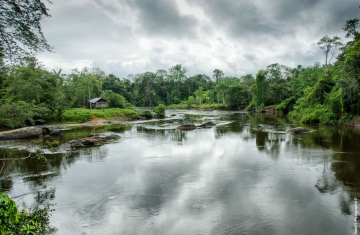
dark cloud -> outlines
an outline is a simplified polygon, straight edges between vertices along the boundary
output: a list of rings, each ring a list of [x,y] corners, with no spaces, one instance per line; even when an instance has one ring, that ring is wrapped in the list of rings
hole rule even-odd
[[[163,0],[133,0],[132,2],[135,7],[140,11],[138,20],[141,26],[148,35],[170,36],[178,38],[187,37],[196,37],[196,28],[198,25],[198,21],[195,17],[191,16],[181,16],[178,6],[175,1]]]
[[[43,31],[50,44],[55,47],[55,53],[44,53],[38,56],[50,70],[61,68],[68,73],[72,68],[88,66],[100,67],[107,73],[113,73],[120,77],[126,77],[129,73],[133,74],[162,69],[167,69],[176,64],[181,64],[190,70],[188,75],[205,74],[211,75],[215,67],[223,70],[228,76],[239,76],[249,73],[256,74],[257,70],[276,62],[290,66],[301,64],[305,66],[313,65],[314,61],[323,61],[323,56],[316,43],[323,35],[332,35],[344,36],[343,28],[346,21],[360,15],[359,3],[354,0],[274,0],[270,1],[262,0],[247,1],[243,0],[123,0],[61,0],[49,5],[51,16],[43,25]]]

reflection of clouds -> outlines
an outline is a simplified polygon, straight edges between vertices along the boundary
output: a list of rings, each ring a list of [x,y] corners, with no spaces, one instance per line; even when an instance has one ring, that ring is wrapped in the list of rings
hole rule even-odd
[[[254,120],[246,119],[237,120],[226,125],[208,129],[198,129],[186,132],[179,130],[147,130],[136,125],[126,130],[119,141],[97,148],[92,152],[86,149],[66,157],[58,164],[72,167],[63,168],[59,177],[54,177],[46,183],[48,187],[56,186],[56,211],[51,219],[53,224],[60,229],[59,234],[226,234],[350,234],[351,228],[347,223],[353,219],[341,215],[337,209],[340,204],[344,215],[351,213],[350,200],[346,194],[338,198],[338,190],[322,193],[313,185],[323,186],[325,181],[330,177],[334,178],[334,174],[326,174],[322,180],[323,163],[329,161],[333,152],[321,146],[304,145],[304,140],[311,142],[311,135],[296,136],[280,133],[287,125],[275,125],[276,119],[271,118],[268,125],[261,125],[257,131],[253,127],[268,117],[255,117]],[[331,164],[339,169],[345,169],[347,165]],[[226,116],[220,121],[231,121],[231,117]],[[17,182],[13,188],[19,187]]]

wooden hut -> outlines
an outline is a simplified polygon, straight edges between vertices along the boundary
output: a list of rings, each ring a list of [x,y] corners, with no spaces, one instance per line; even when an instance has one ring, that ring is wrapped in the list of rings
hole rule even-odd
[[[94,108],[98,108],[107,107],[108,105],[108,101],[102,98],[94,98],[88,101],[91,103],[93,109]]]

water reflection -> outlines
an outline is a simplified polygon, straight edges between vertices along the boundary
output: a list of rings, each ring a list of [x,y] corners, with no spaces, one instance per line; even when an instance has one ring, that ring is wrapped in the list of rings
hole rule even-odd
[[[138,121],[126,126],[69,130],[59,140],[63,142],[96,133],[120,133],[122,139],[108,145],[60,154],[48,155],[48,163],[40,163],[31,159],[21,162],[12,162],[7,165],[1,183],[2,189],[12,195],[31,195],[33,199],[26,196],[18,198],[20,202],[34,201],[40,204],[49,201],[58,203],[51,222],[59,229],[58,234],[353,234],[354,197],[358,198],[360,178],[359,172],[360,133],[354,129],[322,126],[304,126],[314,131],[305,135],[288,135],[285,131],[297,124],[285,117],[251,113],[211,111],[169,111],[178,115],[167,119]],[[196,129],[192,131],[184,131],[173,128],[186,122],[201,123],[212,120],[217,126],[210,129]],[[23,156],[25,152],[3,149],[0,154]]]

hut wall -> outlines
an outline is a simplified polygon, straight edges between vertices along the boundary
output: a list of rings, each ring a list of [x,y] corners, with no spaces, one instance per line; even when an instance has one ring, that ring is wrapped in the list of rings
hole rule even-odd
[[[95,105],[94,109],[95,108],[107,107],[108,106],[108,102],[100,102],[102,101],[95,103],[94,107]]]

